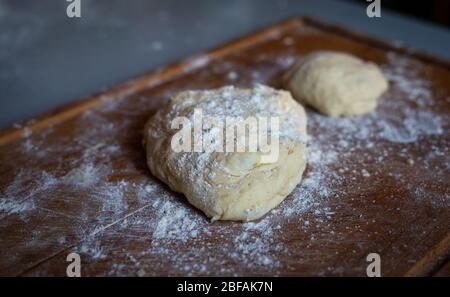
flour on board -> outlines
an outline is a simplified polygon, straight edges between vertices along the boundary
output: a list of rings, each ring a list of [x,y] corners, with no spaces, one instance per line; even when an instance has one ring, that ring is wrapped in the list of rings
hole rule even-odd
[[[427,153],[410,162],[411,149],[420,148],[422,137],[442,136],[449,122],[448,117],[435,115],[429,107],[433,105],[433,95],[430,90],[431,83],[410,69],[412,61],[391,52],[382,68],[390,83],[390,92],[381,98],[379,110],[362,117],[342,118],[328,118],[308,109],[309,152],[308,167],[302,182],[284,202],[259,221],[246,223],[220,222],[212,224],[199,212],[188,205],[182,196],[173,193],[149,175],[142,157],[136,155],[140,133],[129,133],[139,128],[132,119],[146,113],[126,104],[128,93],[115,100],[106,97],[102,107],[84,113],[77,121],[77,131],[56,143],[44,144],[40,134],[54,131],[25,132],[26,144],[22,147],[24,156],[29,156],[29,168],[21,168],[0,192],[0,216],[14,218],[26,224],[28,217],[37,215],[69,222],[66,229],[53,230],[52,238],[45,234],[46,226],[36,226],[29,243],[15,247],[18,252],[25,252],[33,243],[45,247],[76,245],[72,250],[89,255],[95,260],[115,259],[105,275],[129,274],[129,266],[134,267],[137,275],[152,275],[152,271],[164,271],[169,275],[241,275],[255,270],[273,275],[278,273],[281,267],[289,268],[287,261],[296,251],[290,250],[283,243],[286,228],[293,230],[304,241],[337,240],[342,236],[331,222],[341,206],[330,203],[356,191],[366,191],[371,188],[365,181],[368,177],[375,178],[383,173],[376,164],[388,163],[393,155],[405,158],[404,166],[421,166],[435,170],[435,179],[443,178],[450,167],[448,147],[433,145],[427,148]],[[246,79],[248,83],[265,82],[275,74],[273,68],[248,70],[238,64],[224,61],[203,75],[222,74],[230,80],[240,81]],[[422,183],[418,182],[406,189],[412,199],[422,200],[432,205],[450,207],[450,197],[430,197]],[[59,169],[49,172],[35,169],[32,163],[54,157]],[[386,173],[391,178],[400,181],[406,178],[400,164],[398,171]],[[291,63],[295,57],[286,55],[273,62],[284,67]],[[327,230],[326,239],[316,232],[309,238],[302,238],[308,229]],[[75,209],[58,212],[54,207],[60,203],[66,203]],[[194,69],[209,63],[207,59],[198,59],[193,62]],[[116,246],[111,238],[115,238],[126,244],[126,251]],[[273,57],[268,55],[255,58],[262,63],[269,63]],[[116,121],[110,121],[110,113],[122,116]],[[145,111],[145,98],[139,101]],[[381,149],[377,144],[381,142],[388,143]],[[293,42],[285,38],[284,43],[288,46]],[[211,267],[220,267],[219,271],[213,272]],[[405,99],[395,101],[396,96]],[[362,215],[355,209],[354,215]],[[354,232],[360,232],[356,225]]]

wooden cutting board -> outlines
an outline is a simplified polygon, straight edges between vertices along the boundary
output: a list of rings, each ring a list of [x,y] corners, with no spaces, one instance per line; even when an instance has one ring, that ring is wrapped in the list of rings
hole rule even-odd
[[[308,18],[293,18],[131,81],[2,132],[0,138],[0,276],[66,275],[68,253],[75,252],[81,256],[81,272],[83,276],[114,275],[205,275],[211,276],[246,275],[366,275],[367,255],[374,252],[380,254],[382,275],[431,275],[440,270],[439,275],[445,274],[450,247],[450,145],[450,63],[424,54]],[[259,221],[247,223],[231,222],[210,223],[201,213],[188,205],[183,196],[175,194],[151,176],[146,167],[145,154],[141,145],[141,133],[145,120],[176,92],[188,89],[207,89],[228,85],[247,87],[260,82],[280,89],[280,76],[297,59],[315,50],[336,50],[350,53],[379,64],[390,81],[390,89],[381,99],[377,112],[362,117],[330,119],[308,109],[310,158],[303,181],[282,204]]]

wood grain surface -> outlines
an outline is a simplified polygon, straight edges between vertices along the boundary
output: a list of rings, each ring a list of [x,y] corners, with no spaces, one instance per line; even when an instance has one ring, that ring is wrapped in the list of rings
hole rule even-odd
[[[83,276],[206,275],[211,276],[246,275],[333,275],[366,275],[368,253],[380,254],[382,276],[449,275],[448,260],[450,249],[450,160],[449,156],[450,62],[309,18],[294,18],[166,67],[47,114],[41,117],[2,131],[0,137],[0,276],[65,276],[68,263],[65,258],[71,251],[81,254]],[[211,223],[198,211],[188,205],[183,196],[174,194],[147,171],[141,135],[144,122],[176,92],[187,89],[209,89],[231,84],[245,88],[260,82],[281,89],[280,76],[297,59],[315,50],[337,50],[350,53],[379,64],[390,81],[390,90],[381,98],[377,112],[363,117],[330,119],[308,109],[311,158],[302,183],[280,206],[260,220],[252,223],[222,222]]]

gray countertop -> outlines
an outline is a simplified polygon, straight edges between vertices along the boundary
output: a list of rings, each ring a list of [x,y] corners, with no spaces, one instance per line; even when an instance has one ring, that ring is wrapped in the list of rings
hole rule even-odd
[[[8,126],[15,122],[27,119],[57,106],[86,96],[92,93],[178,59],[212,47],[218,44],[294,15],[310,15],[392,41],[400,42],[445,58],[450,58],[450,30],[419,21],[382,9],[382,18],[368,18],[366,14],[366,2],[362,1],[361,5],[335,0],[291,0],[270,1],[258,0],[235,1],[195,0],[186,1],[174,0],[159,1],[139,0],[128,1],[96,0],[81,0],[81,18],[68,18],[66,14],[67,1],[43,0],[0,0],[0,127]]]

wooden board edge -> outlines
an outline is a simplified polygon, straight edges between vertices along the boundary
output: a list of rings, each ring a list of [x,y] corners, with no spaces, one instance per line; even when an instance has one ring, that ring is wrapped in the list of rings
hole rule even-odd
[[[445,264],[450,258],[450,234],[447,234],[441,241],[432,248],[418,261],[403,275],[409,277],[431,276]]]
[[[433,65],[439,67],[443,67],[450,70],[450,60],[432,54],[425,51],[416,49],[408,46],[402,43],[397,43],[389,41],[355,30],[344,27],[340,25],[308,16],[300,16],[301,21],[306,24],[323,30],[324,31],[331,31],[339,35],[368,44],[373,47],[389,51],[394,51]]]

